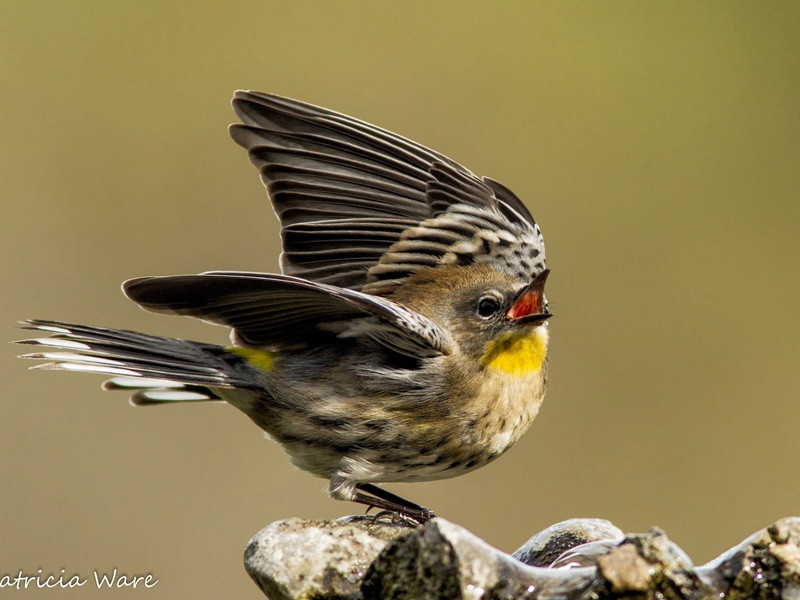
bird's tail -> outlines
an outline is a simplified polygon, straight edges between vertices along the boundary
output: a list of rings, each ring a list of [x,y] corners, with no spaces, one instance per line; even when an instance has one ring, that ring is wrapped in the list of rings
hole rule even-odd
[[[103,384],[104,389],[119,389],[132,391],[131,403],[137,405],[216,400],[221,400],[215,389],[252,387],[252,382],[243,377],[247,367],[243,358],[222,346],[173,338],[154,336],[136,332],[45,320],[29,320],[21,323],[22,328],[49,333],[49,337],[23,340],[17,343],[48,347],[54,349],[25,355],[21,358],[40,359],[48,361],[32,368],[65,370],[96,373],[113,376]]]

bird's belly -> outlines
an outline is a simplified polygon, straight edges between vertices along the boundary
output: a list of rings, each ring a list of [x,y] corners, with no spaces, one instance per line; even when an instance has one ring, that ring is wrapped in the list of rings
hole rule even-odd
[[[474,394],[451,413],[410,419],[404,425],[400,443],[394,443],[391,450],[370,451],[366,449],[358,454],[354,463],[355,478],[362,481],[385,482],[407,482],[436,480],[458,476],[482,467],[501,455],[508,449],[527,431],[538,412],[544,396],[544,372],[531,373],[522,377],[501,372],[487,376]]]

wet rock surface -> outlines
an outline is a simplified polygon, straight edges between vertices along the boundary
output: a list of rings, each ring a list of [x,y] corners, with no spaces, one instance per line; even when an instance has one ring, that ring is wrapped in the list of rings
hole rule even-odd
[[[689,557],[660,530],[626,536],[608,521],[593,519],[573,519],[552,526],[530,538],[513,556],[494,548],[465,529],[440,517],[419,526],[384,515],[349,517],[335,521],[286,520],[273,523],[252,538],[245,553],[245,568],[269,599],[277,600],[294,599],[477,599],[508,599],[591,600],[608,598],[677,599],[746,598],[800,600],[800,517],[785,518],[754,534],[705,565],[696,568]]]
[[[551,566],[560,557],[579,566],[588,566],[596,564],[595,552],[606,553],[610,546],[615,545],[625,537],[623,532],[608,521],[601,519],[571,519],[551,526],[534,535],[521,547],[513,553],[513,557],[531,566]],[[584,554],[571,551],[579,546],[584,549]]]

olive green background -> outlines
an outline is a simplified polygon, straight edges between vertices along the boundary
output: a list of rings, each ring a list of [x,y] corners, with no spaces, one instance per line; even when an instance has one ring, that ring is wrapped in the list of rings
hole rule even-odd
[[[266,90],[320,104],[400,132],[506,184],[525,200],[544,230],[551,273],[551,386],[533,429],[505,457],[474,474],[443,482],[389,486],[510,552],[541,528],[571,517],[605,517],[628,532],[661,525],[697,562],[704,562],[777,518],[800,513],[799,285],[800,241],[800,6],[795,2],[314,3],[0,2],[0,92],[1,312],[8,341],[26,336],[12,327],[22,317],[54,318],[223,342],[225,330],[189,320],[145,314],[121,295],[118,284],[131,276],[196,272],[211,269],[277,270],[278,228],[257,174],[227,134],[231,93],[238,88]],[[241,567],[244,544],[260,528],[283,517],[332,518],[362,509],[327,499],[324,482],[292,468],[279,447],[265,440],[248,419],[225,405],[196,405],[133,409],[123,394],[101,393],[97,376],[35,371],[13,357],[25,348],[6,345],[1,363],[0,574],[51,572],[91,576],[92,569],[154,574],[158,586],[125,595],[146,598],[260,597]],[[105,597],[89,584],[78,591],[2,592],[23,597]]]

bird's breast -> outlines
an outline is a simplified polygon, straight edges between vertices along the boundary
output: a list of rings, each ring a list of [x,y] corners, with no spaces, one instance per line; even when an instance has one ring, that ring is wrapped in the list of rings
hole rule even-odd
[[[547,331],[545,327],[540,327],[520,335],[512,335],[501,338],[492,343],[482,358],[483,374],[479,392],[476,396],[476,409],[480,410],[476,433],[492,455],[499,455],[511,446],[530,426],[538,412],[544,397],[546,383]]]

